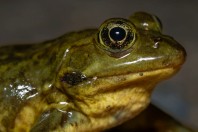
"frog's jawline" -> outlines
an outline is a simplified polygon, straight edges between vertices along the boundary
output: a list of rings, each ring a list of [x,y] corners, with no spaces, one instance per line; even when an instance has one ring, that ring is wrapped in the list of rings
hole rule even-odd
[[[156,74],[160,76],[164,76],[164,79],[166,79],[172,76],[177,73],[180,69],[181,67],[179,66],[177,67],[171,67],[161,68],[153,70],[149,70],[145,71],[147,70],[144,71],[132,72],[124,74],[120,74],[113,76],[109,75],[111,76],[100,76],[96,78],[101,79],[106,78],[117,77],[126,76],[128,77],[133,76],[140,77],[144,77],[145,75],[150,76],[154,75],[155,77],[156,75]],[[139,79],[141,78],[136,78]]]

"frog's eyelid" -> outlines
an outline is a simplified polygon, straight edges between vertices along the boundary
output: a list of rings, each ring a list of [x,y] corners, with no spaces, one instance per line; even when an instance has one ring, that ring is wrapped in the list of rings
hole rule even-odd
[[[136,27],[141,29],[144,30],[151,30],[159,32],[162,32],[162,24],[160,20],[157,16],[149,14],[145,12],[138,12],[134,13],[131,17],[130,15],[129,19]]]

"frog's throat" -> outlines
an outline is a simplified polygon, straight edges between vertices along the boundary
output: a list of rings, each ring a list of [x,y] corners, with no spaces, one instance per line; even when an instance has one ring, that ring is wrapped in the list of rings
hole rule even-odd
[[[152,71],[143,72],[143,75],[139,73],[128,74],[105,78],[98,78],[101,84],[98,88],[98,91],[91,91],[95,93],[95,94],[90,95],[91,98],[82,97],[84,103],[80,102],[75,102],[85,115],[89,115],[90,123],[85,125],[91,125],[96,127],[95,130],[99,130],[107,126],[112,127],[132,118],[137,115],[147,107],[150,102],[150,98],[153,88],[156,84],[158,82],[169,77],[174,74],[177,70],[173,68],[163,68],[165,69],[160,69]],[[81,129],[88,128],[82,124]],[[113,85],[114,83],[118,84],[120,78],[120,85]],[[123,81],[123,77],[125,78]],[[108,81],[103,80],[109,80]]]

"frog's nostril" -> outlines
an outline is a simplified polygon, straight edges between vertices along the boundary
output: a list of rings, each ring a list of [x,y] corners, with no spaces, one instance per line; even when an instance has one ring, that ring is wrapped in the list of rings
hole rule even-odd
[[[153,39],[154,43],[153,48],[157,48],[155,49],[159,48],[160,43],[162,40],[162,38],[161,37],[157,37]]]
[[[175,44],[175,50],[177,51],[175,51],[177,59],[177,60],[181,61],[179,63],[179,65],[181,65],[185,62],[187,54],[186,51],[183,46],[178,43]]]
[[[174,55],[173,53],[171,59],[173,60],[174,64],[176,67],[180,66],[185,62],[187,54],[186,53],[185,49],[179,44],[177,45],[175,45]]]

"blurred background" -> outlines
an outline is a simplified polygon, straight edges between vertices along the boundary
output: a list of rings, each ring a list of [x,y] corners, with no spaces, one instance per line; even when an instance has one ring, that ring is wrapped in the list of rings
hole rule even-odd
[[[0,45],[6,45],[20,43],[30,43],[39,42],[57,37],[69,31],[76,31],[88,28],[96,28],[105,20],[112,17],[122,17],[126,18],[136,11],[145,11],[156,15],[161,19],[163,26],[163,32],[173,37],[184,46],[188,54],[187,60],[180,72],[171,79],[164,82],[157,86],[152,98],[152,102],[169,113],[177,119],[195,129],[198,130],[198,70],[195,68],[198,68],[198,43],[198,1],[194,0],[177,0],[167,1],[151,0],[147,1],[143,0],[102,0],[98,1],[88,0],[56,0],[58,1],[50,0],[41,0],[43,1],[35,0],[0,0]]]

